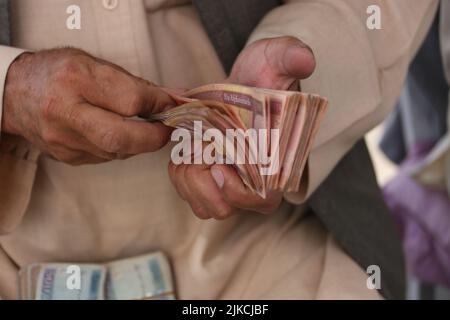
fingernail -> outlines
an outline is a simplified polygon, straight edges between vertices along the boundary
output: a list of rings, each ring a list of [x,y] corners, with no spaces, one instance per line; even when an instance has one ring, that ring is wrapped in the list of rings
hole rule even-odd
[[[221,170],[214,167],[211,168],[211,173],[216,183],[220,190],[221,189],[222,189],[224,185],[224,176]]]
[[[294,47],[305,49],[306,49],[312,53],[313,53],[313,52],[312,48],[308,45],[301,41],[296,42],[293,46]]]
[[[312,49],[308,46],[302,43],[297,43],[292,45],[287,49],[286,54],[286,58],[289,59],[297,58],[299,53],[304,54],[305,54],[305,50],[309,52],[313,57],[314,55]]]
[[[289,75],[295,75],[296,77],[301,79],[309,77],[314,71],[316,65],[314,55],[308,46],[298,43],[292,45],[286,49],[284,60],[284,66]]]

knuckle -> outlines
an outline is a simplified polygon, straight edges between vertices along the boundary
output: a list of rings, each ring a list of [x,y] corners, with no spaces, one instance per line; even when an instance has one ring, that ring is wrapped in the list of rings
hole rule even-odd
[[[126,136],[123,134],[119,132],[111,130],[112,131],[108,131],[102,136],[101,141],[101,143],[105,151],[109,152],[110,153],[122,153],[122,152],[126,145]]]
[[[217,209],[215,217],[215,219],[220,220],[224,220],[232,216],[234,211],[230,206],[227,206]]]
[[[74,80],[78,79],[78,75],[79,75],[82,69],[82,65],[78,59],[72,55],[68,55],[60,59],[58,67],[53,76],[53,80],[57,81],[59,83],[73,82]]]
[[[55,130],[51,128],[46,128],[42,130],[41,136],[42,140],[46,143],[50,145],[55,145],[59,144],[60,140],[60,138],[59,133]]]
[[[203,220],[207,220],[211,218],[206,212],[202,206],[195,204],[191,204],[191,208],[193,212],[199,219]]]
[[[96,63],[94,68],[92,70],[92,74],[103,87],[104,90],[114,86],[115,83],[117,79],[118,71],[116,70],[111,66],[107,64],[100,63]]]

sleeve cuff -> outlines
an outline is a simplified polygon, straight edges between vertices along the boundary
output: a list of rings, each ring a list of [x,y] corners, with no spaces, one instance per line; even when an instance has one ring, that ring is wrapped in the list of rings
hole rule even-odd
[[[10,66],[18,56],[25,52],[24,50],[5,46],[0,46],[0,138],[1,136],[1,128],[3,111],[4,91],[6,80],[7,74]]]

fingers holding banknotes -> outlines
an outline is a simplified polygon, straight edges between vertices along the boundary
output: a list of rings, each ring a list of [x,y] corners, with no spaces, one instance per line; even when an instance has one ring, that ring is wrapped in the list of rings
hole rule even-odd
[[[233,211],[233,209],[242,209],[249,210],[265,214],[270,214],[277,210],[282,200],[282,196],[280,192],[273,191],[269,193],[265,199],[250,191],[244,184],[233,167],[225,165],[214,165],[210,170],[212,176],[223,198]]]
[[[169,163],[169,175],[175,187],[181,198],[189,203],[194,214],[201,219],[212,219],[223,220],[232,216],[240,209],[253,211],[265,214],[273,213],[280,205],[282,198],[281,193],[275,192],[271,193],[264,199],[249,190],[243,183],[241,179],[236,172],[231,166],[223,165],[216,165],[212,166],[202,165],[176,165]]]
[[[141,153],[156,151],[167,143],[171,130],[161,124],[152,124],[130,118],[137,116],[147,117],[151,113],[158,112],[175,103],[166,93],[148,82],[134,76],[117,66],[91,56],[80,50],[65,48],[22,54],[11,66],[8,73],[5,89],[2,131],[10,134],[22,136],[55,159],[74,165],[106,162],[115,159],[123,159]]]
[[[250,210],[261,213],[270,213],[276,211],[282,200],[282,191],[271,191],[264,199],[246,187],[233,167],[222,165],[207,166],[195,165],[184,165],[176,166],[170,163],[169,168],[170,176],[180,196],[191,205],[192,210],[199,218],[206,219],[212,218],[223,219],[230,217],[240,209]],[[300,40],[292,37],[280,37],[256,41],[244,49],[235,62],[230,76],[226,81],[227,83],[279,90],[287,90],[298,84],[298,80],[308,78],[314,71],[316,64],[312,50]]]

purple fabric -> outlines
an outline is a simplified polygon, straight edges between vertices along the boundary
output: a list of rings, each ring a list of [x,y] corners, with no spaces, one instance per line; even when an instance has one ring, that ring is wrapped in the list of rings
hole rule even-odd
[[[394,216],[402,236],[407,266],[410,272],[418,278],[425,282],[441,284],[450,287],[450,200],[446,192],[428,189],[418,183],[408,175],[409,169],[419,164],[433,144],[416,144],[408,158],[403,164],[397,177],[387,184],[383,190],[385,199]]]

